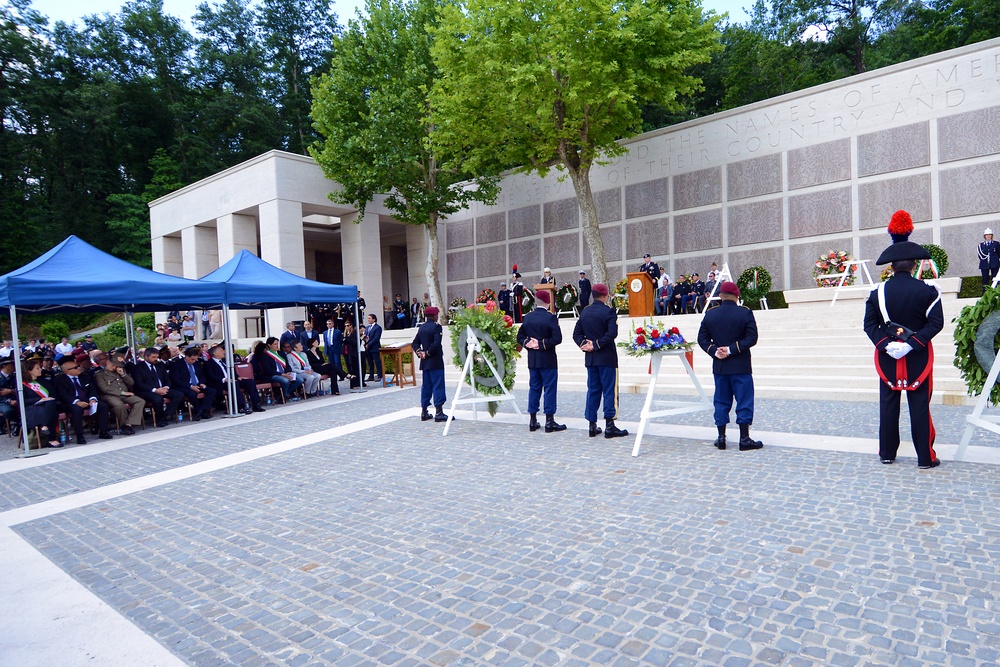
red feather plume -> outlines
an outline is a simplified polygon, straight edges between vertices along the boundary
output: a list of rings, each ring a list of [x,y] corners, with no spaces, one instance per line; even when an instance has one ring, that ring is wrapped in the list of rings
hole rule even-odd
[[[912,232],[914,228],[910,214],[904,210],[897,210],[892,216],[888,228],[888,232],[893,235],[906,235]]]
[[[512,273],[516,273],[518,271],[518,267],[515,263],[512,267]]]

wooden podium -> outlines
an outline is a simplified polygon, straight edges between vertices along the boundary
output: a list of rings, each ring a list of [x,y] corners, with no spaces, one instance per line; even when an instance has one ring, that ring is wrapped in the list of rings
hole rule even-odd
[[[548,308],[549,312],[556,313],[558,312],[555,301],[556,301],[556,288],[554,283],[540,284],[542,283],[533,285],[533,288],[536,294],[540,291],[548,291],[550,298],[550,302]]]
[[[629,307],[629,317],[636,318],[651,317],[654,312],[654,307],[656,287],[655,283],[647,273],[641,271],[627,274],[628,283],[627,287]]]

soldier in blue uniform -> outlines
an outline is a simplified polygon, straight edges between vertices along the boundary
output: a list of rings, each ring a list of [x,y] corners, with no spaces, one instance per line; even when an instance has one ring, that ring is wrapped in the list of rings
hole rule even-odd
[[[505,282],[501,282],[497,297],[499,309],[504,313],[513,316],[513,313],[511,307],[511,292],[508,290]]]
[[[980,243],[977,249],[977,255],[982,276],[983,294],[985,294],[986,289],[991,286],[993,280],[997,275],[1000,270],[1000,242],[995,241],[992,228],[986,228],[984,232],[984,241]]]
[[[758,338],[757,325],[752,311],[736,303],[741,293],[736,283],[726,281],[720,288],[720,306],[707,312],[702,321],[698,336],[699,346],[713,358],[713,373],[715,382],[714,419],[718,429],[718,437],[714,444],[720,450],[726,449],[726,431],[734,398],[736,402],[736,421],[740,430],[739,451],[745,451],[763,448],[763,443],[752,439],[748,433],[754,417],[754,391],[750,348],[756,344]]]
[[[876,265],[892,264],[893,276],[873,290],[866,304],[864,330],[875,346],[874,361],[880,380],[880,406],[879,453],[882,464],[894,463],[900,442],[899,423],[901,393],[906,391],[911,423],[911,434],[920,469],[928,469],[941,465],[933,448],[936,434],[929,408],[933,382],[933,348],[931,339],[943,329],[944,321],[939,292],[936,288],[912,276],[918,260],[931,258],[926,248],[907,240],[914,227],[907,211],[896,211],[888,227],[894,243],[879,256]]]
[[[644,256],[644,263],[639,267],[639,271],[647,273],[654,284],[657,282],[661,274],[660,268],[657,263],[652,261],[650,253],[646,253]]]
[[[562,335],[556,315],[548,311],[550,296],[548,291],[539,290],[536,296],[536,308],[530,313],[526,315],[517,335],[517,342],[528,350],[529,388],[528,396],[529,430],[533,432],[542,427],[536,419],[543,387],[544,391],[545,433],[565,430],[566,426],[555,422],[557,403],[558,362],[555,348],[562,342]]]
[[[420,368],[422,372],[421,401],[421,421],[427,421],[433,418],[437,422],[448,421],[442,407],[446,401],[444,355],[442,341],[442,327],[437,321],[439,311],[437,307],[432,306],[424,309],[426,321],[420,325],[412,344],[415,354],[421,359]],[[436,409],[435,416],[431,416],[428,409],[432,401]]]
[[[578,282],[579,294],[579,310],[581,311],[589,305],[591,298],[592,288],[591,281],[586,276],[586,272],[582,270],[579,273],[580,278]]]
[[[615,340],[618,332],[616,312],[607,305],[609,291],[606,285],[599,283],[592,286],[594,302],[582,311],[573,332],[573,340],[585,353],[585,365],[587,369],[587,392],[585,416],[589,423],[589,437],[595,437],[603,431],[597,425],[597,410],[603,395],[603,406],[605,421],[604,438],[628,436],[627,430],[619,429],[615,424],[618,407],[618,361]]]

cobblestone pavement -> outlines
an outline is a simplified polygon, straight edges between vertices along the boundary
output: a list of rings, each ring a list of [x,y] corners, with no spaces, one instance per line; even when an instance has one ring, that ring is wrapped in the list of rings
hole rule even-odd
[[[351,419],[387,413],[387,424],[21,523],[13,529],[53,563],[191,665],[855,665],[991,665],[1000,660],[1000,620],[995,609],[1000,589],[1000,467],[949,462],[935,470],[918,472],[913,465],[878,466],[872,456],[781,448],[743,453],[652,435],[648,455],[630,458],[631,440],[590,439],[580,430],[548,435],[501,423],[455,422],[449,436],[409,415],[390,422],[395,409],[413,406],[417,395],[413,391],[373,395],[352,407]],[[308,410],[231,427],[230,448],[286,439],[294,421],[310,423]],[[87,458],[113,457],[129,450],[159,465],[157,447],[139,446]]]

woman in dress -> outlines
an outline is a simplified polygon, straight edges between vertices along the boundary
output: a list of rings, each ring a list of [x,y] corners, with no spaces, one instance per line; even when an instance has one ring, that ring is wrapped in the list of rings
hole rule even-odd
[[[347,377],[350,381],[350,388],[354,390],[362,387],[359,365],[359,338],[353,322],[347,321],[345,324],[344,335],[345,355],[347,363]]]
[[[326,361],[325,355],[323,354],[319,339],[312,339],[309,350],[306,350],[306,356],[311,367],[322,375],[328,376],[331,380],[331,391],[333,395],[340,395],[338,381],[346,378],[347,374],[339,367]]]
[[[54,395],[54,387],[48,380],[42,377],[42,360],[37,358],[31,358],[22,363],[22,377],[26,379],[23,383],[22,393],[27,419],[29,438],[36,426],[40,433],[40,445],[57,448],[62,446],[56,433],[59,412]]]

